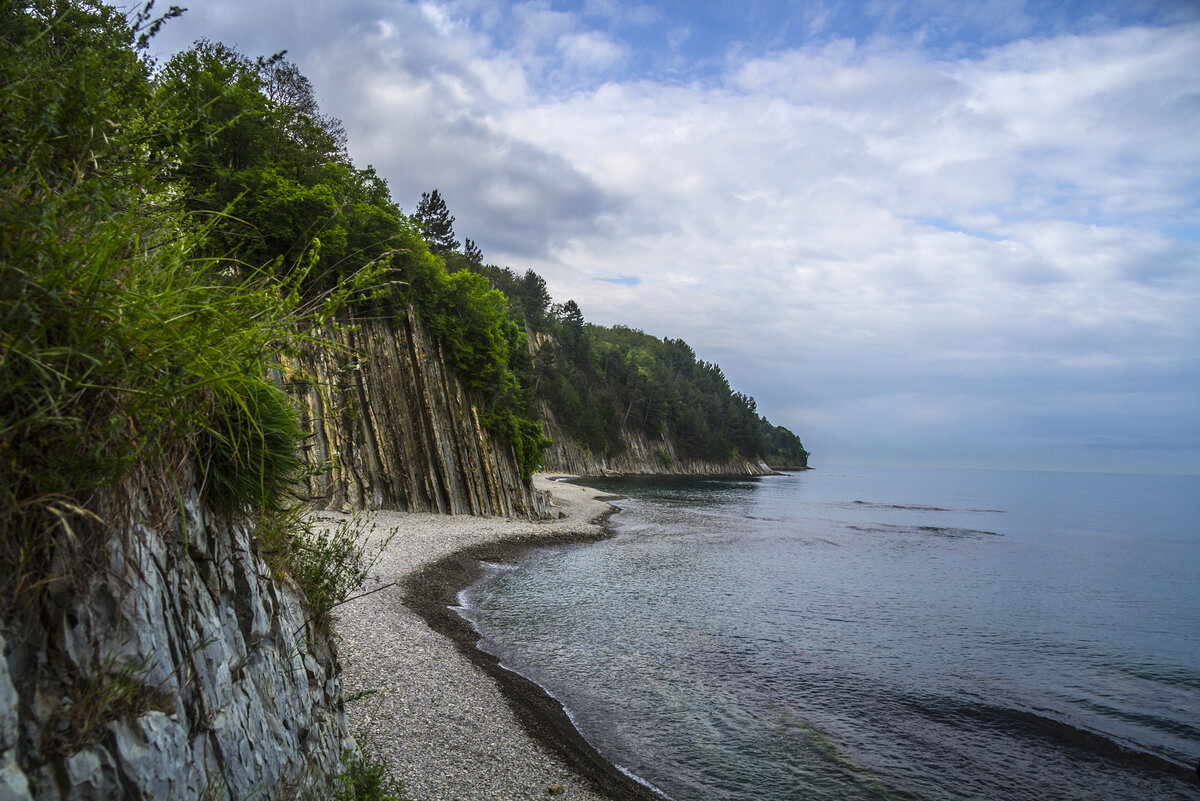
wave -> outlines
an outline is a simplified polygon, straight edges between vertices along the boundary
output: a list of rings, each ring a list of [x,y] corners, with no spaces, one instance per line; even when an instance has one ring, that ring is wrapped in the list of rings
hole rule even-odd
[[[480,564],[484,569],[490,573],[495,573],[512,572],[520,569],[520,565],[490,562],[481,560]]]
[[[956,527],[928,526],[929,525],[913,526],[882,524],[876,524],[870,526],[848,525],[847,529],[868,533],[876,533],[893,534],[898,533],[921,534],[930,534],[941,537],[958,538],[992,536],[1004,536],[997,532]]]
[[[847,503],[836,503],[830,505],[848,508],[936,512],[959,512],[989,514],[1006,514],[1006,510],[994,509],[981,509],[975,508],[953,509],[944,507],[914,504],[895,504],[871,502],[858,500]]]
[[[1129,743],[1120,741],[1107,734],[1037,711],[938,697],[936,703],[929,703],[919,698],[909,697],[898,700],[924,717],[952,728],[970,731],[991,730],[1003,735],[1050,742],[1061,749],[1100,758],[1106,762],[1148,773],[1163,773],[1185,780],[1195,779],[1194,768],[1167,757],[1142,750]]]

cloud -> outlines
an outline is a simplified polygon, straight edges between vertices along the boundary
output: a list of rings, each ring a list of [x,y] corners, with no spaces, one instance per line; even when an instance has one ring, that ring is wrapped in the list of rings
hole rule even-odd
[[[566,66],[571,69],[581,71],[605,71],[618,64],[624,58],[625,50],[605,35],[594,32],[566,34],[558,39],[556,47]]]

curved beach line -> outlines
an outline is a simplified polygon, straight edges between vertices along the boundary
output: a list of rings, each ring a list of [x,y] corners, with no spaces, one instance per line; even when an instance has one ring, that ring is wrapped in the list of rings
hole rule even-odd
[[[397,530],[365,589],[398,580],[399,585],[346,604],[336,625],[346,698],[365,697],[347,704],[347,714],[353,733],[361,735],[404,784],[407,796],[424,801],[497,801],[553,797],[584,801],[627,799],[662,801],[663,796],[600,755],[578,732],[561,704],[535,683],[501,666],[496,658],[475,646],[480,638],[473,625],[456,612],[460,592],[482,577],[490,566],[512,564],[534,548],[594,541],[612,536],[604,520],[618,509],[600,500],[601,493],[585,486],[555,482],[548,475],[534,477],[536,488],[551,492],[552,511],[562,516],[543,522],[388,512],[370,513],[374,530],[381,539],[392,528]],[[321,515],[330,523],[345,516]]]

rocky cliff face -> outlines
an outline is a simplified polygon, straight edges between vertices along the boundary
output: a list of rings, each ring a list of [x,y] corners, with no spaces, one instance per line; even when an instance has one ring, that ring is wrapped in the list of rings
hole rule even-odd
[[[775,472],[762,461],[748,460],[734,460],[723,462],[711,462],[680,457],[673,442],[666,438],[649,436],[626,429],[622,431],[623,452],[613,457],[586,452],[557,425],[552,410],[543,404],[541,410],[548,435],[553,442],[544,455],[543,466],[546,470],[584,476],[623,475],[707,475],[712,476],[769,475]]]
[[[74,565],[47,588],[48,600],[39,619],[0,634],[0,799],[70,800],[113,799],[215,799],[279,798],[338,772],[342,754],[349,744],[333,645],[307,621],[305,607],[296,591],[274,579],[252,545],[251,531],[214,516],[200,501],[195,489],[183,490],[181,510],[169,515],[151,514],[143,492],[127,492],[103,517],[118,521],[86,567]]]
[[[309,480],[309,490],[319,504],[344,511],[379,508],[459,514],[539,517],[542,513],[534,493],[520,475],[511,446],[496,440],[482,425],[479,408],[447,368],[438,344],[428,335],[410,305],[402,319],[342,319],[340,327],[320,334],[338,343],[339,348],[314,347],[302,356],[296,375],[307,373],[309,380],[291,379],[288,386],[304,411],[306,427],[313,432],[307,450],[308,463],[316,470],[332,465]]]
[[[216,516],[202,502],[194,481],[182,475],[180,495],[170,492],[174,513],[153,512],[148,489],[126,488],[101,504],[104,523],[87,564],[65,566],[47,592],[43,614],[0,631],[0,801],[86,801],[115,798],[231,801],[296,797],[339,772],[343,752],[352,745],[346,728],[335,649],[309,622],[299,592],[273,576],[255,548],[252,531]],[[441,353],[410,307],[401,319],[343,320],[337,328],[320,334],[335,346],[312,345],[297,364],[283,365],[284,382],[301,407],[307,428],[308,489],[316,505],[351,511],[366,508],[530,517],[545,515],[537,494],[520,476],[512,450],[484,430],[478,408],[446,366]]]

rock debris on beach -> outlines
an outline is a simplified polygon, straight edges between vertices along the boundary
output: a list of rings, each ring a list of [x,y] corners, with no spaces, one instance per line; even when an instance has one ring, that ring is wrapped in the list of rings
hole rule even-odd
[[[544,522],[380,511],[370,514],[377,536],[397,530],[364,589],[396,584],[338,607],[336,624],[345,698],[348,717],[353,734],[388,765],[394,777],[403,783],[406,795],[416,801],[502,801],[554,797],[599,801],[612,799],[524,730],[493,678],[466,658],[453,642],[430,629],[422,618],[402,604],[403,579],[424,567],[471,546],[522,536],[599,535],[603,529],[595,521],[610,508],[590,488],[557,482],[535,475],[537,489],[551,489],[559,518]],[[322,513],[323,524],[331,525],[347,516]]]

